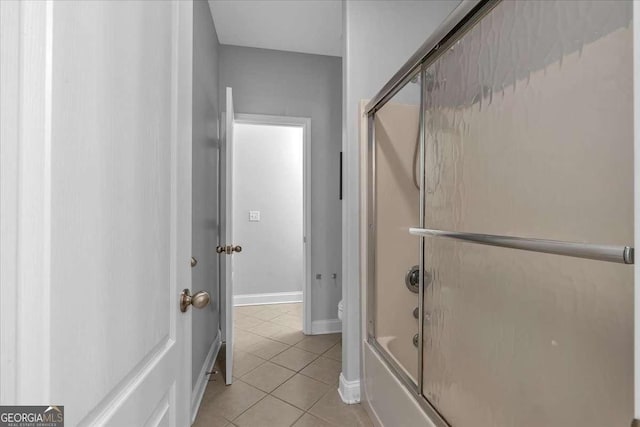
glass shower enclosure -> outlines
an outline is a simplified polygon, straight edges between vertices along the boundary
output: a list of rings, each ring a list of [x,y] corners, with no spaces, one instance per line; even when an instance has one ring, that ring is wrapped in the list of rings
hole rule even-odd
[[[633,418],[633,279],[633,87],[632,2],[526,0],[473,2],[457,25],[403,77],[400,85],[368,105],[368,241],[367,340],[411,391],[438,426],[477,426],[628,426]]]

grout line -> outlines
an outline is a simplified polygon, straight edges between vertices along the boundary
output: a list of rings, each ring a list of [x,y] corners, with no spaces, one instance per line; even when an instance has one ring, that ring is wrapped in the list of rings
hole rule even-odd
[[[253,404],[248,407],[232,420],[231,421],[227,420],[230,422],[232,422],[232,424],[234,420],[236,420],[245,413],[267,397],[270,394],[266,393],[264,393],[266,394]],[[250,385],[251,384],[244,383],[246,384],[262,392],[262,391],[255,387]],[[240,381],[239,378],[238,381]]]

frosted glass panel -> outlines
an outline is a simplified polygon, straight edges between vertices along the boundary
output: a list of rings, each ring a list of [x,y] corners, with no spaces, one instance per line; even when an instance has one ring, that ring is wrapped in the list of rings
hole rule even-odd
[[[633,270],[631,266],[465,243],[442,239],[426,239],[427,267],[433,278],[425,293],[425,311],[423,393],[453,427],[513,426],[522,427],[628,427],[632,418],[633,402]]]
[[[633,190],[632,53],[631,2],[540,1],[502,1],[427,70],[425,86],[425,166],[426,170],[425,223],[427,228],[601,244],[633,245]],[[632,330],[633,268],[629,266],[450,241],[426,237],[425,267],[433,279],[425,291],[423,394],[454,427],[479,426],[627,426],[632,418]]]
[[[386,354],[417,384],[418,351],[412,340],[418,332],[418,319],[413,317],[414,308],[418,306],[418,294],[412,292],[405,286],[405,275],[412,266],[419,264],[419,239],[408,234],[408,229],[419,223],[419,205],[420,201],[418,148],[419,140],[420,90],[419,80],[406,86],[375,115],[375,207],[376,211],[375,234],[375,271],[374,306],[375,338]]]
[[[428,227],[441,229],[606,244],[631,244],[633,211],[632,32],[630,25],[631,3],[619,1],[594,2],[504,1],[497,6],[427,71],[426,156],[427,186],[426,202]]]

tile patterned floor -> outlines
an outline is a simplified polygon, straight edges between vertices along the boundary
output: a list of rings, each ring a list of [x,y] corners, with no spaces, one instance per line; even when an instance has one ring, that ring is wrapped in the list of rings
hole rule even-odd
[[[245,306],[236,308],[233,382],[232,386],[225,386],[220,367],[211,376],[194,427],[330,427],[373,426],[361,405],[347,405],[342,402],[337,392],[338,380],[341,369],[341,334],[306,336],[302,333],[302,304],[277,304],[275,305]]]

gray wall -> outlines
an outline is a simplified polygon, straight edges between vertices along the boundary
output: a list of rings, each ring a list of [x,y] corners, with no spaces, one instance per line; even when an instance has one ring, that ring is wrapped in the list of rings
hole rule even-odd
[[[234,175],[233,216],[233,236],[235,241],[242,242],[243,249],[242,254],[234,259],[234,300],[243,303],[241,296],[269,293],[297,293],[301,299],[304,280],[303,265],[303,128],[298,127],[245,124],[235,124],[234,135],[233,170]],[[260,221],[249,221],[249,211],[260,211]]]
[[[194,17],[193,54],[193,89],[192,112],[193,124],[192,157],[192,183],[193,187],[192,212],[192,255],[198,260],[198,264],[192,269],[192,292],[203,290],[208,291],[211,296],[211,304],[203,309],[191,310],[193,318],[192,341],[192,375],[194,387],[208,352],[219,330],[219,316],[220,310],[218,256],[215,251],[218,240],[218,135],[219,122],[218,95],[218,60],[219,44],[207,1],[195,1],[193,8]]]
[[[343,270],[345,311],[343,319],[343,374],[346,380],[352,381],[360,379],[360,327],[359,220],[359,121],[358,110],[360,101],[371,99],[429,36],[458,4],[458,0],[437,1],[377,0],[373,1],[347,0],[343,4],[343,30],[344,50],[343,55],[344,121],[345,201],[343,215],[344,234],[343,239]]]
[[[339,154],[342,142],[342,101],[341,58],[270,50],[222,45],[220,49],[220,94],[227,85],[233,89],[236,113],[244,113],[307,117],[311,117],[311,269],[314,278],[312,282],[312,320],[337,319],[337,305],[341,297],[341,203],[339,199]],[[322,279],[316,280],[315,273],[322,274]],[[331,279],[331,273],[337,273],[338,279]]]

